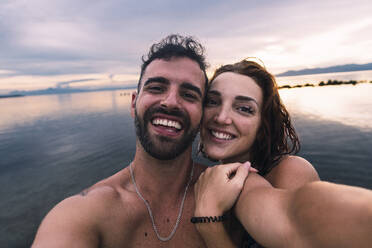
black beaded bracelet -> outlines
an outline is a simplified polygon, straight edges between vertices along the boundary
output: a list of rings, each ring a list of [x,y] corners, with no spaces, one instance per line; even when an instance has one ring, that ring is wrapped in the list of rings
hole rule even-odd
[[[220,216],[214,216],[198,217],[192,217],[190,220],[191,222],[195,224],[196,223],[205,223],[209,222],[207,223],[214,222],[221,222],[225,220],[226,220],[226,216],[224,215]]]

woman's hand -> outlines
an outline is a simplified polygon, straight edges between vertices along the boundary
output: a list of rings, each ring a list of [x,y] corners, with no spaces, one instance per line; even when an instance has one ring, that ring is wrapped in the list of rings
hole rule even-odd
[[[195,186],[194,190],[196,206],[194,211],[195,216],[218,216],[223,215],[223,213],[232,208],[243,188],[245,180],[248,175],[249,171],[256,172],[258,171],[250,166],[250,162],[243,163],[245,164],[239,163],[225,164],[207,168],[200,176]]]

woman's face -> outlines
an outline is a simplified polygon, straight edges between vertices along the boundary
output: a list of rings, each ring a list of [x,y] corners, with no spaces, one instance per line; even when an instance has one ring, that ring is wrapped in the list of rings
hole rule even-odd
[[[254,142],[261,120],[262,90],[252,78],[239,74],[231,72],[224,72],[215,78],[211,85],[209,92],[207,93],[207,97],[201,131],[201,137],[205,152],[210,158],[227,162],[245,161],[249,159],[249,151]]]

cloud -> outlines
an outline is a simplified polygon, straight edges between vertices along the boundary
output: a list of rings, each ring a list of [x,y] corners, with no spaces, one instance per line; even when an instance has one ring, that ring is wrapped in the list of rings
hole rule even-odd
[[[344,0],[335,1],[327,0],[306,2],[290,0],[276,1],[271,0],[255,1],[210,1],[175,1],[171,0],[131,1],[108,0],[104,1],[72,0],[3,0],[0,4],[0,71],[11,71],[13,74],[0,73],[0,78],[19,76],[26,77],[51,77],[75,74],[82,75],[102,74],[106,79],[109,74],[138,76],[142,55],[146,53],[150,45],[170,33],[190,34],[195,36],[206,46],[208,58],[213,68],[221,64],[232,62],[248,56],[255,56],[261,58],[272,72],[311,66],[335,65],[344,61],[348,63],[356,62],[360,63],[372,61],[370,24],[371,2],[366,0],[357,0],[352,2]],[[13,82],[10,78],[7,82],[3,80],[2,84]]]
[[[82,79],[72,80],[60,82],[57,83],[56,87],[59,88],[63,87],[64,86],[69,86],[71,84],[75,83],[88,82],[98,80],[93,78],[89,78],[87,79]]]
[[[0,78],[1,76],[1,75],[5,75],[8,76],[14,74],[16,74],[16,71],[8,70],[0,70]]]

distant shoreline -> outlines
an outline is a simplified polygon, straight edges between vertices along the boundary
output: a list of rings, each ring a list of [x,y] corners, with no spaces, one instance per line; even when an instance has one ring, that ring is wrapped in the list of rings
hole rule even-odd
[[[362,83],[371,83],[372,85],[372,81],[363,80],[359,81],[353,80],[346,81],[332,80],[325,81],[327,82],[322,81],[317,84],[308,83],[292,85],[286,84],[279,86],[278,85],[278,89],[289,89],[293,88],[312,87],[317,87],[337,85],[354,85]],[[38,94],[34,92],[30,94],[16,94],[4,95],[0,95],[0,99],[3,98],[7,98],[24,97],[28,96],[45,95],[55,95],[64,94],[83,93],[96,92],[100,91],[117,90],[126,90],[135,89],[133,88],[114,88],[116,89],[88,90],[80,90],[65,92],[49,92],[43,91]],[[126,93],[121,93],[120,96],[128,95]]]
[[[19,97],[23,97],[26,95],[17,94],[13,94],[15,95],[0,95],[0,98],[8,98]]]
[[[333,66],[323,68],[319,68],[305,69],[295,71],[293,70],[288,71],[274,75],[277,77],[292,76],[310,75],[315,74],[333,73],[344,72],[350,72],[361,71],[372,70],[372,63],[367,63],[369,64],[349,64]]]
[[[307,83],[303,84],[297,84],[292,86],[287,84],[280,86],[278,86],[278,89],[287,89],[293,88],[312,87],[317,87],[339,85],[355,85],[361,83],[368,83],[367,80],[358,81],[354,80],[345,81],[333,80],[328,80],[327,82],[321,81],[320,83],[316,84]],[[369,81],[369,83],[372,83],[372,81]]]
[[[7,95],[0,95],[0,98],[20,97],[31,96],[52,95],[70,94],[77,93],[87,93],[92,92],[122,90],[129,90],[136,89],[136,87],[125,87],[123,88],[106,88],[89,90],[76,88],[77,89],[65,88],[60,88],[62,89],[54,88],[50,88],[42,90],[28,91],[15,91],[9,93],[11,94]]]

